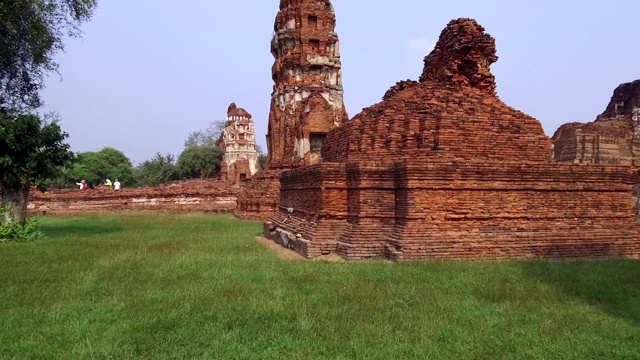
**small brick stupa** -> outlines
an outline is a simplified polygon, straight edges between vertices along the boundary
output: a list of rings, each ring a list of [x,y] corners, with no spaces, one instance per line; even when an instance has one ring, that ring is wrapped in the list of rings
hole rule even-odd
[[[506,105],[496,95],[496,83],[489,66],[497,60],[494,39],[473,19],[459,19],[450,22],[443,31],[433,52],[425,58],[424,71],[417,82],[409,80],[398,83],[385,94],[382,102],[365,109],[351,120],[328,134],[322,149],[322,163],[281,173],[280,211],[265,223],[265,236],[310,258],[333,252],[346,259],[385,258],[394,260],[447,259],[558,258],[635,257],[640,256],[640,243],[632,201],[632,188],[635,172],[633,167],[565,164],[552,161],[551,143],[537,120]]]
[[[640,166],[640,79],[619,85],[614,91],[610,101],[604,112],[596,118],[595,122],[587,123],[581,123],[575,122],[562,125],[555,133],[552,138],[554,142],[554,159],[565,162],[633,165]]]

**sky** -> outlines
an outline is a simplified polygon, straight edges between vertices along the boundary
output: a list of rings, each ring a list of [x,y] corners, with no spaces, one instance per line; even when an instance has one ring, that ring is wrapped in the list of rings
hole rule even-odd
[[[60,73],[49,76],[43,96],[47,110],[60,114],[62,129],[70,134],[68,141],[75,152],[96,151],[108,146],[121,150],[137,165],[158,153],[179,155],[189,133],[207,128],[211,122],[225,119],[228,105],[232,102],[252,113],[259,145],[264,149],[272,87],[271,68],[274,60],[268,49],[280,0],[134,0],[101,0],[92,22],[83,25],[83,39],[67,39],[65,51],[56,56]],[[509,105],[538,119],[549,136],[561,125],[568,122],[590,122],[605,109],[616,86],[640,78],[640,31],[637,26],[640,0],[545,0],[529,1],[485,0],[434,1],[414,0],[375,1],[333,0],[340,43],[345,105],[350,117],[380,101],[386,90],[400,80],[417,79],[421,74],[424,58],[433,47],[441,31],[451,19],[463,17],[475,18],[495,39],[499,61],[491,66],[497,82],[499,97]]]

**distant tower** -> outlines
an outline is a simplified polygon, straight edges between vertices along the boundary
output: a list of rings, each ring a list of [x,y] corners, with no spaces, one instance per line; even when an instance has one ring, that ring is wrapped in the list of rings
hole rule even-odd
[[[259,169],[259,163],[258,154],[256,149],[255,130],[251,114],[242,108],[238,108],[235,103],[231,103],[228,108],[226,124],[222,134],[216,143],[216,145],[224,150],[223,160],[221,164],[221,179],[234,182],[250,179]]]
[[[340,56],[338,36],[335,32],[335,16],[332,4],[329,0],[281,0],[274,27],[275,33],[271,42],[271,52],[275,59],[272,69],[272,77],[274,82],[268,126],[267,141],[269,158],[267,164],[268,169],[285,169],[317,163],[320,159],[320,151],[324,138],[328,132],[348,120],[348,116],[344,106]]]

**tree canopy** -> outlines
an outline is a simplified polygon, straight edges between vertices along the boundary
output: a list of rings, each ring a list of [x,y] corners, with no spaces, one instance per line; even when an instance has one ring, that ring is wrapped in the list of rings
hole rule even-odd
[[[46,180],[57,176],[61,168],[69,163],[75,157],[66,141],[68,134],[62,131],[57,121],[46,122],[36,115],[24,115],[14,116],[6,114],[0,114],[0,192],[2,192],[2,205],[10,205],[8,216],[10,220],[24,221],[29,187],[35,185],[41,188],[45,188]]]
[[[185,149],[180,155],[177,162],[178,170],[181,178],[185,179],[196,178],[209,178],[216,174],[219,170],[223,154],[223,150],[217,147],[203,146],[198,146]]]
[[[67,36],[75,37],[81,34],[79,25],[89,20],[97,6],[97,0],[1,0],[0,5],[0,103],[10,109],[15,110],[34,109],[42,105],[39,94],[44,85],[43,82],[45,74],[57,70],[57,64],[54,60],[54,55],[59,51],[64,49],[63,38]]]
[[[174,180],[180,179],[175,163],[175,157],[171,154],[164,155],[158,153],[151,159],[145,161],[136,168],[136,176],[139,186],[154,186]]]
[[[65,141],[69,134],[62,131],[57,121],[46,122],[36,115],[22,115],[18,116],[0,115],[0,184],[4,187],[22,187],[34,185],[44,187],[44,180],[58,174],[62,166],[68,164],[74,157],[69,145]]]
[[[214,147],[216,142],[220,137],[225,128],[226,122],[221,120],[211,122],[209,126],[205,129],[196,131],[190,133],[184,143],[185,150],[192,147]]]
[[[196,147],[214,147],[216,142],[217,138],[215,138],[205,130],[198,130],[190,133],[184,143],[185,149]]]
[[[131,161],[119,150],[110,147],[106,147],[97,152],[83,152],[78,154],[75,162],[65,170],[65,177],[70,184],[83,179],[89,184],[95,186],[103,183],[107,179],[117,179],[126,186],[133,186],[137,183]]]

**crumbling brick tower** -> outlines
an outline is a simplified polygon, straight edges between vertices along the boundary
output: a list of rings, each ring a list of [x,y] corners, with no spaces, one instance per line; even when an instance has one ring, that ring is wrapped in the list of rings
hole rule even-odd
[[[256,150],[256,141],[254,125],[251,114],[242,108],[238,108],[235,103],[231,103],[227,112],[227,118],[223,132],[215,145],[225,150],[221,166],[221,179],[227,181],[236,182],[250,179],[259,169],[259,156]]]
[[[280,0],[280,10],[276,17],[271,45],[271,52],[275,59],[272,69],[272,76],[274,83],[269,118],[267,140],[269,158],[266,169],[287,169],[319,162],[323,140],[328,132],[348,120],[343,101],[339,39],[334,30],[336,21],[332,3],[328,0]]]
[[[275,21],[271,50],[275,60],[272,68],[273,88],[267,135],[268,160],[265,169],[245,184],[239,193],[237,216],[247,219],[262,219],[278,210],[280,195],[280,173],[286,170],[319,162],[324,139],[327,133],[349,119],[344,107],[339,42],[335,29],[335,14],[330,0],[280,0],[280,8]]]
[[[604,112],[596,118],[595,122],[587,123],[581,123],[575,122],[562,125],[553,135],[554,147],[554,158],[562,162],[640,165],[640,113],[640,79],[619,85],[614,91],[610,101]]]

